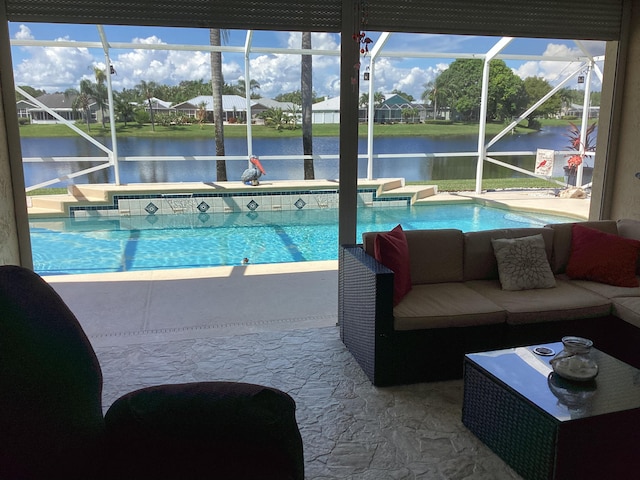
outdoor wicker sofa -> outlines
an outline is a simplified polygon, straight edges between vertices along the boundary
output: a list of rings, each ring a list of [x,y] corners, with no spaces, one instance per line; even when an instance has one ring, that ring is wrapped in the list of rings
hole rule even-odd
[[[572,278],[565,273],[572,251],[573,225],[608,234],[606,244],[596,256],[614,260],[621,257],[616,250],[618,241],[630,243],[640,239],[640,221],[626,219],[617,221],[596,221],[553,224],[537,228],[516,228],[463,233],[454,229],[406,231],[411,277],[411,291],[394,307],[394,272],[374,258],[374,239],[380,232],[365,232],[362,245],[341,245],[339,259],[339,326],[342,340],[373,384],[383,386],[460,378],[463,371],[463,358],[465,353],[560,340],[563,335],[578,335],[591,338],[597,347],[629,363],[640,367],[640,286],[616,286],[598,281]],[[544,241],[544,251],[556,285],[551,288],[506,290],[502,288],[492,240],[531,237],[539,233]],[[631,274],[635,280],[638,273],[636,248]]]

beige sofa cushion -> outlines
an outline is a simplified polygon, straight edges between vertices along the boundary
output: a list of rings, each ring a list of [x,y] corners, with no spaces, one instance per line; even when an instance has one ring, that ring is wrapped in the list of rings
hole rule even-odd
[[[513,325],[596,317],[608,315],[611,310],[611,301],[607,298],[563,280],[556,279],[556,287],[547,289],[537,289],[517,291],[502,291],[499,281],[478,281],[464,282],[469,287],[487,298],[497,305],[505,309],[507,313],[507,323]]]
[[[616,222],[617,224],[617,230],[619,235],[625,238],[632,238],[630,239],[640,240],[640,221],[632,219],[621,219]]]
[[[557,224],[550,224],[546,226],[554,231],[553,240],[553,255],[550,262],[552,270],[555,274],[560,274],[565,272],[571,251],[572,229],[573,223],[561,223]],[[583,226],[599,230],[606,233],[617,234],[618,232],[616,222],[612,220],[604,220],[600,221],[593,221],[575,222]]]
[[[556,275],[556,278],[569,281],[573,284],[589,290],[607,298],[612,299],[618,297],[640,297],[640,287],[621,287],[588,280],[582,280],[570,279],[566,274]]]
[[[636,296],[632,297],[617,297],[612,300],[612,313],[616,316],[635,326],[640,328],[640,296]]]
[[[618,233],[621,237],[628,238],[636,240],[640,240],[640,221],[632,219],[621,219],[617,221],[617,227]],[[640,275],[640,256],[636,265],[636,273]]]
[[[545,250],[549,259],[551,258],[553,238],[553,231],[545,228],[513,228],[509,229],[499,229],[471,232],[464,233],[464,280],[490,280],[498,278],[498,272],[497,263],[491,241],[492,239],[509,238],[517,238],[539,234],[542,234],[545,244]]]
[[[505,310],[486,298],[469,288],[462,282],[415,285],[412,289],[394,309],[394,330],[409,330],[454,327],[461,327],[504,323],[506,318]]]
[[[409,248],[411,281],[413,285],[461,281],[463,276],[463,231],[455,229],[436,229],[430,230],[404,230]],[[369,255],[374,256],[374,239],[378,232],[365,232],[363,236],[363,247]]]

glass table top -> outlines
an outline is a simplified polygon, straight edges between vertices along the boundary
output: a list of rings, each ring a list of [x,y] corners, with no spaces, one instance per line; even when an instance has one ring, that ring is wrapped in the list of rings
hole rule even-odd
[[[584,381],[571,381],[563,379],[554,372],[549,362],[554,355],[541,355],[534,352],[535,347],[545,347],[558,354],[563,348],[562,342],[511,348],[502,350],[467,354],[465,358],[560,421],[565,421],[610,413],[625,410],[640,408],[640,370],[633,367],[592,347],[591,356],[598,363],[599,371],[595,379]]]

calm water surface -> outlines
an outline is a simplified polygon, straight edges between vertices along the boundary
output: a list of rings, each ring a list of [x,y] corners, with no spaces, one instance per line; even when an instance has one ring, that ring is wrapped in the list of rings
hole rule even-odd
[[[374,160],[374,178],[402,177],[409,181],[420,181],[463,178],[475,178],[476,158],[456,158],[418,159],[399,158]],[[186,161],[120,162],[121,183],[182,182],[215,182],[215,163],[190,160]],[[136,156],[215,155],[214,139],[175,139],[123,137],[118,140],[119,156]],[[468,135],[453,137],[379,137],[374,140],[374,152],[378,154],[389,153],[438,153],[472,151],[477,148],[477,136]],[[103,152],[80,137],[57,138],[22,138],[23,157],[80,156],[104,156]],[[566,127],[548,127],[537,133],[507,135],[493,147],[492,151],[534,151],[538,148],[565,150],[567,146]],[[33,185],[50,179],[64,176],[89,166],[89,163],[24,163],[26,185]],[[253,151],[262,156],[299,155],[303,152],[301,138],[253,139]],[[265,180],[291,180],[303,178],[303,161],[264,160],[263,164],[267,173]],[[113,168],[52,185],[62,186],[72,183],[103,183],[114,182]],[[338,155],[339,141],[338,137],[316,137],[313,141],[314,154]],[[315,161],[315,177],[321,179],[339,179],[338,160]],[[245,139],[225,139],[226,155],[247,155],[247,147]],[[485,162],[485,176],[493,178],[521,176],[515,172]],[[227,161],[228,180],[239,180],[242,172],[246,167],[246,161]],[[502,160],[532,171],[535,160],[533,156],[525,157],[498,157]],[[365,159],[360,159],[358,177],[366,178],[367,164]],[[366,153],[366,139],[359,139],[359,153]],[[557,164],[554,176],[562,176],[562,165]],[[101,138],[101,142],[110,148],[111,138]]]

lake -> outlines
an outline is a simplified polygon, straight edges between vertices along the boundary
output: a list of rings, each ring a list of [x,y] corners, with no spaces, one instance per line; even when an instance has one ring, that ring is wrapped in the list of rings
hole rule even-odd
[[[449,157],[421,159],[400,157],[374,160],[374,178],[402,177],[409,181],[474,178],[476,171],[476,159],[468,157]],[[186,182],[208,182],[216,180],[215,162],[187,160],[183,161],[135,162],[120,161],[120,178],[122,183]],[[179,139],[123,137],[118,139],[118,152],[120,156],[194,156],[215,154],[215,139]],[[477,137],[472,135],[435,137],[375,137],[374,142],[374,154],[439,153],[473,151],[477,149]],[[55,138],[21,138],[23,157],[82,156],[103,156],[103,152],[79,136]],[[539,148],[558,150],[567,150],[566,126],[546,127],[537,133],[507,135],[492,147],[491,151],[534,151]],[[24,163],[25,182],[27,186],[64,176],[92,165],[86,162]],[[258,156],[302,155],[302,138],[253,138],[253,150]],[[291,180],[303,178],[303,160],[263,160],[262,163],[267,173],[265,180]],[[112,168],[61,182],[52,186],[64,186],[71,183],[114,183],[114,173]],[[314,137],[313,142],[314,153],[322,155],[339,155],[339,137]],[[316,179],[337,179],[339,175],[338,159],[314,161]],[[485,178],[504,178],[524,175],[485,162]],[[246,139],[225,139],[226,155],[247,155]],[[533,171],[535,156],[519,157],[499,156],[499,160]],[[230,181],[238,180],[247,163],[243,161],[227,161],[227,174]],[[358,176],[364,179],[367,175],[367,160],[359,159]],[[561,177],[564,158],[558,157],[553,175]],[[359,153],[364,154],[367,149],[367,141],[362,137],[359,141]],[[97,138],[106,146],[111,147],[111,138]]]

